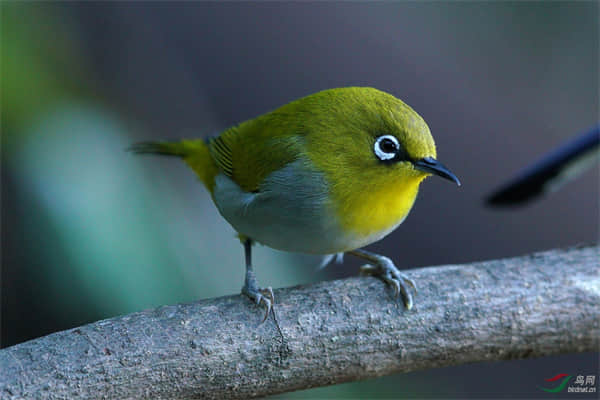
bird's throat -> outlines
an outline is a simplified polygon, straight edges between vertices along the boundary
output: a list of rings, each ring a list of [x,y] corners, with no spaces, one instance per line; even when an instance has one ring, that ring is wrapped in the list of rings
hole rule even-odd
[[[344,193],[338,193],[340,200],[337,213],[342,226],[345,231],[361,237],[384,236],[392,230],[404,220],[410,211],[417,196],[419,184],[426,176],[410,177],[399,184],[385,185],[374,185],[379,188],[367,187],[362,190],[349,190]]]

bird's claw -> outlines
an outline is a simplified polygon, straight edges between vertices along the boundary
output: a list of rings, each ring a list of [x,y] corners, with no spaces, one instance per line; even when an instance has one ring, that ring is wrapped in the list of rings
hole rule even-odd
[[[241,291],[251,299],[255,301],[256,304],[260,306],[264,306],[266,310],[264,317],[260,324],[264,323],[267,319],[273,308],[274,300],[274,295],[273,291],[271,287],[266,287],[268,288],[264,288],[253,290],[249,290],[245,288]]]
[[[262,321],[261,320],[261,324],[265,322],[267,319],[271,311],[274,303],[274,295],[273,291],[271,287],[268,287],[264,289],[259,289],[259,291],[263,292],[264,295],[260,295],[261,297],[262,302],[263,302],[266,309],[265,315]],[[260,301],[257,301],[257,304],[260,304]]]
[[[392,287],[396,298],[401,294],[404,304],[409,311],[413,306],[413,299],[409,289],[412,289],[417,295],[417,289],[414,281],[398,270],[392,262],[388,258],[381,257],[380,262],[376,265],[367,264],[361,267],[360,272],[364,275],[370,275],[375,276],[381,279]]]

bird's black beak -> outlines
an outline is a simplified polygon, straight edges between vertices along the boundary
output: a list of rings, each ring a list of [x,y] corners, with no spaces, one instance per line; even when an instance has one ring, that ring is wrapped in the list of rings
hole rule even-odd
[[[435,159],[431,157],[426,157],[412,162],[416,169],[436,175],[454,182],[459,186],[461,185],[459,179],[448,169],[442,164]]]

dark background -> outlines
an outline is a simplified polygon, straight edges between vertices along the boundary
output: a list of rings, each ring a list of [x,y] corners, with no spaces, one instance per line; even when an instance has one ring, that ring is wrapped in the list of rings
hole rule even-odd
[[[372,86],[393,94],[411,105],[427,121],[436,140],[439,158],[459,176],[464,186],[458,189],[442,179],[427,179],[410,216],[398,230],[370,248],[394,258],[399,266],[407,268],[474,261],[598,241],[598,171],[596,167],[550,196],[528,206],[509,210],[488,209],[482,199],[524,166],[598,120],[598,2],[306,3],[10,3],[2,2],[2,272],[1,345],[5,347],[61,329],[154,306],[238,293],[243,280],[242,248],[192,173],[173,159],[136,157],[122,150],[137,140],[207,136],[302,96],[327,88],[356,85]],[[444,368],[289,394],[280,397],[545,397],[537,387],[556,373],[598,375],[598,353]],[[283,253],[262,247],[256,251],[257,274],[261,283],[278,287],[357,274],[357,260],[316,272],[317,258]]]

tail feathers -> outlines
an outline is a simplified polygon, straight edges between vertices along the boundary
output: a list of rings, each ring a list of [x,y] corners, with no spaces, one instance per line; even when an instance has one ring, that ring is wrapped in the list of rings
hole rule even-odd
[[[188,154],[186,147],[180,142],[140,142],[132,145],[127,150],[132,152],[136,154],[153,154],[184,157]]]
[[[218,173],[218,168],[210,154],[209,147],[205,140],[201,139],[194,140],[183,140],[179,142],[142,142],[131,145],[127,150],[137,154],[154,154],[180,157],[196,174],[212,194],[215,177]]]

